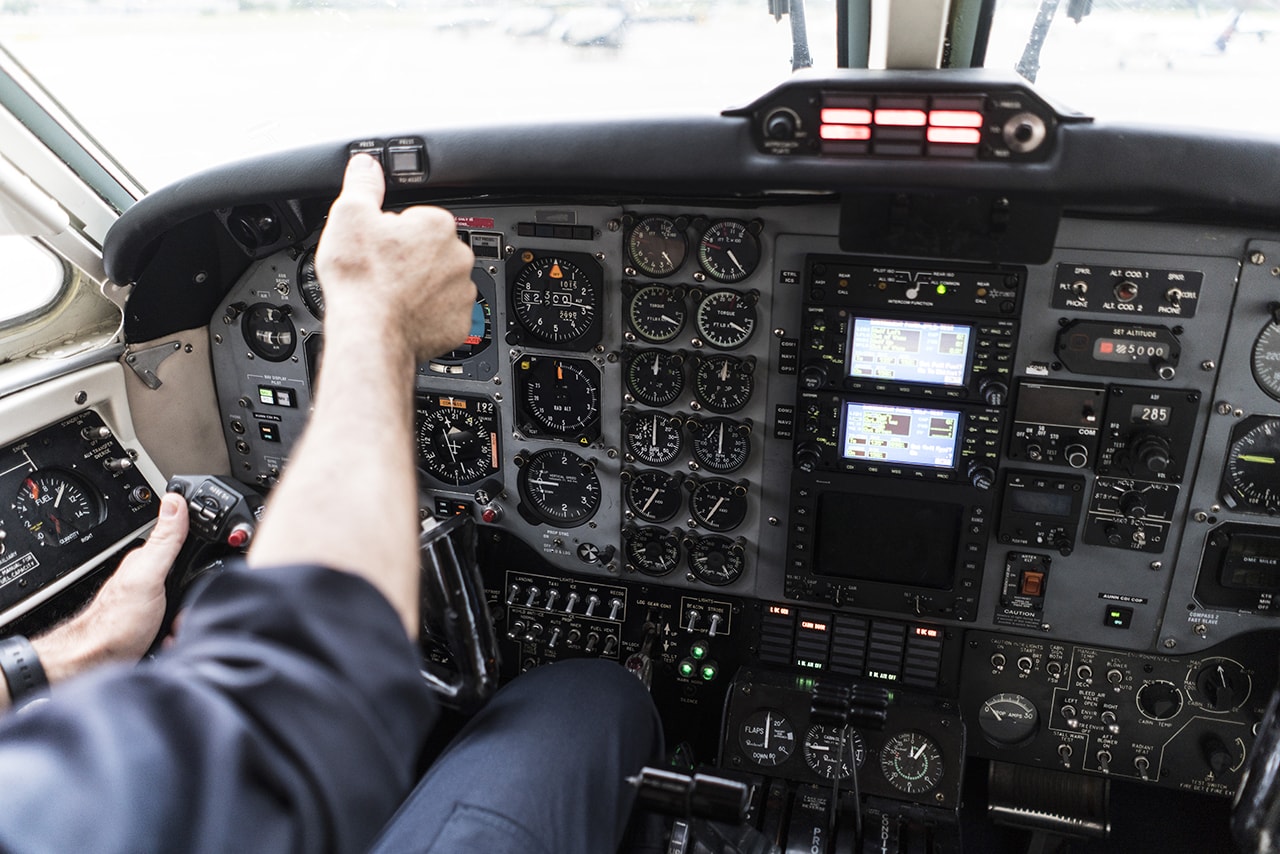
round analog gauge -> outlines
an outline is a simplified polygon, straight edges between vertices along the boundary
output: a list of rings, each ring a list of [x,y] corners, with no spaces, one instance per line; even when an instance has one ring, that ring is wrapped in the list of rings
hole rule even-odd
[[[470,484],[497,472],[500,465],[499,430],[497,409],[493,400],[432,395],[428,400],[420,399],[416,411],[416,430],[419,462],[423,469],[442,482],[455,485]]]
[[[1038,724],[1038,710],[1032,701],[1023,695],[1015,693],[999,693],[987,699],[979,709],[979,724],[985,736],[995,744],[1006,746],[1019,745],[1027,741],[1035,734]]]
[[[512,301],[516,318],[524,329],[534,337],[551,344],[565,344],[583,337],[595,326],[599,313],[599,284],[577,265],[565,259],[549,256],[532,260],[519,270],[512,285]]]
[[[1233,509],[1272,514],[1280,513],[1280,419],[1266,418],[1258,421],[1232,442],[1227,456],[1223,478],[1225,503]]]
[[[749,402],[754,386],[753,373],[754,361],[726,355],[719,355],[697,359],[694,376],[694,396],[702,406],[714,412],[725,414],[740,410]]]
[[[1255,342],[1252,354],[1252,368],[1256,383],[1270,396],[1280,400],[1280,323],[1272,322],[1265,326]]]
[[[592,465],[581,457],[565,449],[550,449],[537,452],[529,457],[520,470],[518,480],[520,495],[530,511],[540,522],[571,527],[583,524],[595,514],[601,499],[601,487]]]
[[[690,498],[690,512],[697,522],[710,530],[721,532],[732,530],[742,524],[746,517],[748,508],[746,485],[721,478],[713,478],[697,482],[693,485]]]
[[[627,250],[632,263],[645,275],[655,278],[663,278],[676,272],[683,264],[688,251],[688,241],[684,231],[675,220],[663,215],[648,215],[640,219],[632,228],[627,239]]]
[[[775,767],[782,764],[794,753],[796,738],[795,730],[788,719],[780,712],[766,709],[754,711],[743,719],[738,732],[739,745],[744,754],[756,765],[764,767]]]
[[[305,251],[299,262],[298,278],[299,288],[303,302],[311,313],[318,319],[323,320],[324,316],[324,303],[323,292],[317,276],[315,262],[315,247]]]
[[[681,452],[683,444],[681,429],[682,421],[681,417],[655,411],[635,412],[629,411],[623,414],[626,450],[636,461],[655,466],[669,464],[677,458]]]
[[[281,362],[287,360],[294,353],[297,335],[288,309],[263,302],[251,306],[245,310],[242,321],[242,333],[249,348],[257,357],[273,362]]]
[[[715,418],[707,420],[692,419],[687,423],[692,436],[691,451],[696,462],[703,468],[722,473],[735,471],[745,464],[751,452],[750,434],[751,428],[749,424],[736,422],[727,418]]]
[[[1228,658],[1212,658],[1201,662],[1199,669],[1189,675],[1185,688],[1193,705],[1211,712],[1219,713],[1237,710],[1247,702],[1252,692],[1252,678],[1240,663]]]
[[[489,303],[482,295],[479,289],[484,274],[478,271],[474,271],[471,278],[477,285],[477,297],[472,309],[471,325],[462,343],[455,349],[433,359],[432,362],[445,363],[456,363],[465,361],[485,351],[492,341],[491,310]]]
[[[13,500],[12,508],[26,530],[44,547],[59,547],[77,540],[98,525],[104,517],[103,505],[92,488],[77,476],[57,469],[35,471],[23,480]]]
[[[760,259],[760,245],[751,225],[737,220],[725,219],[711,224],[701,237],[698,248],[698,261],[703,271],[714,280],[725,283],[739,282],[755,271]]]
[[[880,767],[887,781],[895,788],[909,794],[919,794],[932,790],[940,783],[944,771],[941,751],[935,741],[921,732],[909,731],[896,734],[886,741],[880,752]]]
[[[528,435],[549,434],[556,437],[590,441],[599,435],[600,403],[600,371],[588,361],[526,355],[517,359],[515,366],[515,383],[521,418],[519,428]]]
[[[685,542],[690,570],[697,579],[712,586],[724,586],[732,583],[741,577],[744,567],[744,550],[741,544],[719,535],[687,538]]]
[[[707,345],[718,349],[727,350],[736,349],[746,343],[753,332],[756,321],[756,305],[759,297],[753,293],[741,293],[730,289],[709,292],[699,304],[695,313],[695,323],[698,334]]]
[[[655,349],[645,349],[632,352],[627,359],[625,378],[627,391],[636,401],[650,406],[663,407],[675,401],[683,390],[684,385],[683,366],[684,358],[681,354]]]
[[[849,778],[854,772],[854,768],[861,768],[865,760],[865,743],[860,733],[851,726],[840,727],[815,724],[807,731],[803,744],[803,755],[807,765],[819,776],[829,780]]]
[[[664,522],[674,518],[679,512],[683,501],[680,486],[681,480],[678,475],[657,470],[643,470],[635,472],[624,472],[624,490],[626,503],[633,513],[641,519],[650,522]]]
[[[628,319],[632,328],[644,340],[654,343],[662,343],[673,340],[683,329],[687,319],[683,288],[670,288],[660,285],[650,285],[638,289],[631,297],[628,308]]]
[[[624,529],[624,554],[628,567],[648,576],[658,577],[667,575],[678,565],[680,558],[680,545],[678,537],[673,533],[658,527],[635,527]]]

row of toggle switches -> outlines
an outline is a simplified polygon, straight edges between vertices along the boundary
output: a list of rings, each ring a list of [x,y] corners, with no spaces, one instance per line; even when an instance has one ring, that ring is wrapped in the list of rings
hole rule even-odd
[[[507,590],[506,605],[530,609],[537,608],[550,612],[555,611],[561,594],[559,589],[553,587],[546,590],[545,599],[539,600],[544,593],[537,585],[530,585],[526,588],[517,583],[512,583]],[[620,620],[625,603],[620,597],[615,596],[610,598],[607,604],[609,610],[607,616],[603,613],[597,613],[603,603],[602,598],[593,592],[586,597],[584,609],[581,615],[616,621]],[[577,607],[582,600],[579,594],[575,591],[569,593],[560,612],[567,614],[577,613]]]

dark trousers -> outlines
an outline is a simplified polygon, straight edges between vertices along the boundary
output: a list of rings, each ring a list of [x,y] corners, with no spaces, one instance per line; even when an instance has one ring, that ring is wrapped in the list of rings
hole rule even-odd
[[[427,853],[436,854],[609,854],[616,850],[628,819],[634,792],[624,781],[647,763],[655,763],[662,749],[661,726],[649,695],[639,680],[616,663],[594,660],[569,660],[529,671],[502,688],[465,728],[428,771],[371,848],[377,854]]]

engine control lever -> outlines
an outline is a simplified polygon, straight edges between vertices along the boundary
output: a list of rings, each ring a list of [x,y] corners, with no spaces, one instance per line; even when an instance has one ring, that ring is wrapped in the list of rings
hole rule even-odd
[[[636,807],[680,819],[673,830],[673,845],[679,832],[679,846],[676,850],[698,854],[780,854],[781,849],[749,823],[751,788],[750,784],[715,774],[701,773],[687,774],[672,770],[646,766],[635,776],[626,780],[637,789]]]
[[[264,503],[264,498],[250,487],[210,475],[175,475],[169,480],[165,491],[181,495],[186,500],[189,520],[188,535],[166,579],[166,604],[160,630],[150,649],[153,654],[170,630],[174,619],[191,587],[199,578],[220,570],[224,557],[245,552],[252,541]]]
[[[420,538],[420,607],[422,623],[422,676],[444,704],[465,712],[473,711],[485,702],[497,687],[500,661],[497,641],[477,561],[477,535],[474,521],[470,516],[458,515],[439,523],[429,519]],[[455,670],[433,660],[429,653],[432,640],[443,641]]]

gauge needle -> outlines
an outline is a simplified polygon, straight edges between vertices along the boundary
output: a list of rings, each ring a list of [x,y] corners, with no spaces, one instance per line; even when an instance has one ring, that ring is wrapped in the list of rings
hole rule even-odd
[[[58,508],[66,487],[66,483],[61,483],[56,492],[53,504],[54,508]]]
[[[767,712],[766,717],[766,721],[764,737],[764,744],[765,750],[769,748],[771,725],[771,712]]]
[[[722,382],[727,381],[729,369],[729,363],[726,359],[722,364],[722,368],[720,372],[720,378]]]
[[[541,486],[557,487],[559,484],[553,481],[529,478],[529,483]]]
[[[678,323],[677,320],[664,314],[665,315],[660,315],[659,319],[666,322],[674,325]]]
[[[1276,462],[1275,458],[1257,455],[1240,455],[1239,460],[1246,462],[1272,464]]]
[[[925,749],[925,744],[922,743],[914,750],[910,752],[910,758],[914,760],[920,758],[923,753]]]
[[[722,421],[719,426],[717,452],[719,454],[723,454],[723,445],[725,426]]]
[[[745,272],[745,267],[742,263],[736,256],[732,250],[728,250],[727,253],[728,256],[739,269]]]
[[[998,721],[1002,720],[1002,716],[992,705],[987,705],[986,708],[989,713]]]
[[[450,453],[451,459],[455,462],[457,462],[456,446],[452,442],[450,439],[450,430],[442,429],[442,433],[446,446]]]
[[[674,267],[674,263],[669,256],[667,252],[663,251],[662,254],[662,258],[670,265]]]
[[[657,377],[660,369],[660,357],[656,353],[653,359],[653,363],[652,374]]]
[[[729,322],[728,326],[736,331],[746,334],[749,331],[737,323]]]
[[[825,745],[811,744],[808,748],[813,751],[824,752],[829,752],[831,748]]]
[[[643,511],[647,512],[652,503],[659,494],[660,490],[659,488],[655,488],[642,507]]]
[[[657,417],[654,417],[653,422],[651,443],[653,447],[657,448],[657,443],[658,421]]]
[[[726,498],[722,496],[716,502],[708,514],[706,518],[711,518],[717,513],[724,502]]]

